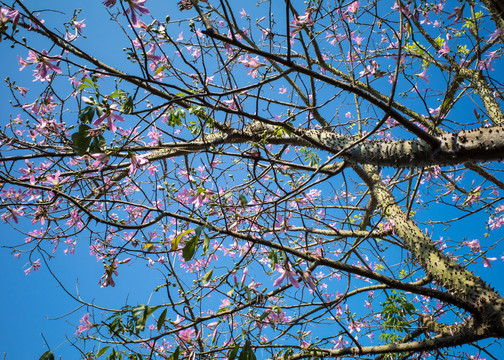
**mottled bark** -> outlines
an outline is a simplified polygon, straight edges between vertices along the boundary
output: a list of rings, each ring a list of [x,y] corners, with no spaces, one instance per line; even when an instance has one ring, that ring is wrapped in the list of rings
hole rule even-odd
[[[495,23],[498,28],[504,29],[504,4],[499,0],[482,0],[482,3],[486,6],[492,17]]]
[[[492,91],[491,91],[486,79],[480,71],[473,70],[461,69],[461,74],[470,80],[476,92],[479,96],[486,110],[490,120],[493,125],[500,125],[504,123],[504,115]]]
[[[372,166],[366,166],[362,169],[356,165],[354,169],[369,186],[373,197],[375,196],[384,215],[387,219],[395,224],[395,233],[400,237],[411,252],[414,258],[424,270],[428,274],[435,280],[437,284],[445,288],[459,299],[459,306],[471,312],[474,322],[471,327],[458,327],[459,331],[469,336],[504,337],[504,299],[492,288],[478,277],[443,254],[433,243],[429,237],[422,232],[412,219],[407,218],[392,194]],[[442,331],[442,327],[438,327],[436,331]]]

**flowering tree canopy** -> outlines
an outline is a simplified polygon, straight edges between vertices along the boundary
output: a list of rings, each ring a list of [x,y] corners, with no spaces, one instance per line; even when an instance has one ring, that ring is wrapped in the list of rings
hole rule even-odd
[[[503,80],[499,63],[504,42],[504,12],[497,1],[354,1],[332,0],[235,2],[226,0],[186,0],[176,3],[139,0],[105,0],[99,12],[76,11],[60,21],[26,1],[0,2],[0,48],[14,47],[20,63],[7,80],[13,104],[0,129],[0,218],[25,235],[2,243],[17,257],[27,261],[26,273],[49,268],[58,277],[58,269],[50,267],[55,256],[92,256],[104,275],[96,280],[96,291],[113,293],[116,283],[129,281],[120,272],[130,267],[157,281],[148,304],[129,303],[123,298],[119,309],[106,308],[91,301],[92,294],[72,294],[78,306],[86,306],[72,339],[84,359],[242,359],[363,358],[378,359],[431,358],[478,359],[492,356],[492,342],[504,336],[504,299],[485,277],[502,253],[504,143]],[[88,36],[93,25],[118,34],[116,42],[106,43]],[[19,81],[18,73],[34,72],[31,81]],[[105,47],[110,56],[96,57],[98,47]],[[55,358],[50,348],[42,358]]]

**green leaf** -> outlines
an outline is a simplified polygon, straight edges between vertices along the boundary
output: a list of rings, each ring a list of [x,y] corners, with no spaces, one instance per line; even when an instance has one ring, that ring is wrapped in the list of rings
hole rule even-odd
[[[247,340],[245,345],[240,355],[238,360],[256,360],[256,357],[251,348],[251,345],[250,340]]]
[[[273,249],[269,252],[268,257],[271,262],[271,268],[274,269],[275,269],[275,263],[276,265],[278,263],[278,259],[277,252]]]
[[[248,202],[246,198],[246,197],[241,194],[239,194],[239,199],[241,204],[243,208],[245,208]]]
[[[75,152],[80,156],[84,155],[87,151],[92,139],[88,136],[88,132],[91,128],[89,126],[85,125],[80,125],[79,127],[79,131],[76,133],[72,134],[72,140],[73,142],[72,147]]]
[[[183,249],[183,256],[185,261],[187,261],[191,260],[194,254],[196,249],[197,241],[199,240],[199,236],[194,235],[188,242],[187,242]]]
[[[231,192],[226,192],[228,193],[224,194],[223,199],[223,203],[226,203],[229,198],[230,198],[232,194]]]
[[[163,310],[163,311],[158,319],[157,324],[157,330],[159,331],[162,327],[165,321],[167,313],[167,309]]]
[[[195,252],[197,243],[199,239],[201,234],[205,227],[204,225],[199,225],[195,230],[195,234],[186,244],[183,250],[183,256],[185,260],[186,261],[187,261],[191,260]]]
[[[172,240],[172,244],[171,246],[172,250],[177,250],[178,248],[178,246],[182,238],[186,235],[195,230],[193,229],[190,229],[186,230],[177,236]]]
[[[83,83],[79,85],[78,88],[79,91],[84,89],[87,88],[91,88],[93,87],[87,84]]]
[[[137,318],[144,312],[146,307],[148,307],[147,305],[143,304],[137,306],[132,309],[131,308],[131,312],[133,316],[133,317]]]
[[[145,250],[150,251],[150,249],[155,245],[151,244],[145,244],[141,247]]]
[[[119,89],[115,90],[111,95],[110,93],[110,97],[121,97],[128,96],[128,93],[122,90]]]
[[[92,80],[88,78],[83,78],[82,81],[83,82],[79,85],[78,90],[82,90],[86,88],[97,88],[96,84],[94,84]]]
[[[248,286],[244,285],[246,286],[243,286],[245,289],[247,296],[247,301],[250,302],[251,302],[252,298],[251,296],[251,292]]]
[[[208,283],[213,274],[213,269],[210,270],[206,273],[205,274],[201,279],[202,283],[204,284]]]
[[[53,355],[52,351],[47,351],[43,354],[42,355],[39,360],[54,360],[55,358],[54,353]]]
[[[210,237],[206,234],[204,234],[203,251],[203,255],[205,255],[209,249],[210,241]]]
[[[104,347],[98,351],[98,354],[97,352],[96,357],[101,357],[110,347],[111,346],[107,346],[105,347]]]
[[[89,150],[89,152],[94,153],[102,153],[104,148],[106,147],[106,142],[105,138],[101,135],[97,138],[93,139],[93,140],[90,145]]]
[[[159,307],[150,307],[147,305],[140,305],[132,310],[133,317],[137,317],[139,313],[142,309],[144,310],[140,313],[140,317],[136,320],[136,329],[137,331],[141,331],[145,330],[146,323],[149,316]]]
[[[270,311],[266,311],[262,313],[260,317],[260,321],[263,321],[270,313]]]
[[[133,111],[133,98],[130,96],[129,95],[122,105],[120,109],[120,111],[124,113],[125,114],[131,114]]]
[[[180,347],[177,347],[174,353],[171,354],[168,358],[168,360],[177,360],[179,359],[180,351]]]
[[[240,343],[237,343],[233,349],[230,352],[228,356],[228,360],[233,360],[235,359],[237,354],[240,347]]]
[[[161,72],[166,69],[166,66],[161,66],[157,68],[154,74],[155,75],[157,75]]]
[[[90,123],[93,119],[95,112],[97,112],[100,107],[96,105],[91,105],[93,106],[87,106],[79,112],[79,120],[83,123]]]
[[[82,81],[84,83],[90,84],[89,85],[94,87],[94,85],[93,81],[89,78],[83,78]]]

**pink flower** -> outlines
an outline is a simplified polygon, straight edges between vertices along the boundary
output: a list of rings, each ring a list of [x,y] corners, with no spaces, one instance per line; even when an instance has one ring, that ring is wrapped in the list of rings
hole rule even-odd
[[[111,8],[111,7],[115,6],[117,0],[107,0],[103,1],[103,4],[107,7]]]
[[[445,41],[443,44],[442,48],[438,51],[438,56],[440,57],[445,54],[448,54],[450,52],[450,48],[447,46],[447,42]]]
[[[55,186],[57,186],[67,182],[70,178],[70,176],[60,180],[60,177],[61,173],[59,170],[52,174],[48,175],[46,179],[46,183]]]
[[[241,17],[244,18],[244,17],[246,18],[250,16],[246,13],[245,9],[242,8],[242,10],[240,12]]]
[[[449,20],[454,17],[455,17],[454,24],[458,23],[462,18],[463,16],[463,7],[455,7],[454,10],[454,12],[450,14],[447,18],[447,20]]]
[[[477,252],[480,251],[480,244],[478,240],[476,239],[475,239],[471,241],[465,241],[464,244],[471,248],[471,249],[473,252]]]
[[[499,28],[500,29],[495,30],[491,35],[489,39],[489,42],[493,41],[496,38],[504,34],[504,30]]]
[[[291,42],[292,42],[297,34],[298,33],[304,28],[312,26],[314,22],[311,18],[312,12],[313,14],[313,10],[312,8],[308,8],[305,13],[301,16],[295,18],[290,26],[293,30],[290,33],[291,38]]]
[[[115,126],[114,121],[124,121],[123,117],[120,115],[114,113],[115,109],[117,108],[117,104],[114,104],[104,111],[101,116],[98,117],[93,123],[94,126],[99,126],[106,119],[107,119],[109,130],[110,130],[115,133],[117,131],[117,127]]]
[[[434,116],[438,116],[440,112],[440,107],[439,107],[435,109],[433,108],[429,108],[429,113]]]
[[[239,107],[239,103],[237,107],[237,101],[235,97],[234,99],[230,100],[222,100],[222,104],[223,103],[229,107],[229,109],[233,110],[237,110]]]
[[[193,337],[195,334],[195,330],[192,328],[187,328],[189,329],[182,330],[177,333],[178,336],[182,343],[188,343],[192,342],[193,338]]]
[[[92,329],[95,325],[89,321],[90,314],[88,313],[87,312],[80,320],[80,324],[75,334],[78,335],[83,332],[88,330]]]
[[[358,10],[360,5],[360,2],[358,1],[353,1],[348,7],[346,12],[350,12],[355,14]]]
[[[331,340],[331,342],[335,345],[334,347],[335,349],[340,348],[341,348],[345,347],[348,343],[348,341],[343,340],[343,336],[338,336],[340,337],[336,340]]]
[[[391,230],[393,235],[394,233],[395,235],[395,227],[396,225],[394,220],[393,219],[389,219],[384,225],[384,230]]]
[[[251,75],[253,78],[257,77],[257,72],[259,67],[263,66],[265,64],[260,63],[258,57],[253,58],[248,55],[247,56],[244,61],[243,59],[241,62],[246,67],[250,69],[247,74],[247,75]]]
[[[492,268],[492,266],[490,262],[491,261],[495,261],[498,259],[495,257],[484,257],[482,260],[483,263],[485,268],[487,267]]]
[[[311,270],[307,269],[304,273],[303,272],[302,279],[309,288],[314,291],[316,290],[316,286],[314,282],[316,279],[311,273]]]
[[[4,24],[8,22],[10,20],[12,20],[14,28],[18,24],[20,16],[19,14],[19,10],[12,10],[8,8],[1,8],[0,11],[0,23]]]
[[[46,50],[43,50],[41,56],[35,52],[30,50],[29,55],[25,60],[18,56],[19,62],[21,72],[26,66],[36,64],[36,70],[34,70],[34,74],[35,80],[33,81],[39,80],[42,82],[50,80],[52,74],[50,71],[57,73],[62,73],[62,70],[57,66],[52,64],[52,62],[58,62],[60,57],[53,57],[51,58]]]
[[[132,155],[130,159],[131,163],[129,169],[129,175],[131,175],[135,174],[138,168],[139,167],[149,162],[148,161],[144,156],[146,155]]]
[[[79,21],[73,21],[72,23],[76,30],[79,34],[82,34],[82,29],[87,26],[84,23],[85,20],[84,20]]]
[[[279,90],[279,94],[283,94],[287,93],[287,88],[284,86],[282,86]]]
[[[17,87],[17,89],[22,96],[26,96],[25,95],[29,90],[29,89],[21,87]]]
[[[429,83],[429,79],[427,78],[426,73],[427,68],[425,66],[423,70],[421,73],[415,75],[422,79],[428,83]]]
[[[488,221],[489,228],[492,230],[494,230],[499,228],[502,226],[504,226],[504,216],[499,216],[501,217],[495,217],[494,219],[490,218]]]
[[[195,193],[194,191],[192,196],[188,201],[193,204],[194,204],[196,208],[198,208],[205,204],[205,203],[209,201],[211,195],[213,195],[213,191],[207,189],[203,189],[199,188]]]
[[[281,266],[279,264],[275,264],[275,267],[276,271],[280,273],[282,275],[277,279],[276,279],[273,285],[274,286],[279,286],[287,277],[288,281],[295,287],[299,289],[300,285],[296,278],[296,274],[292,269],[290,262],[287,269],[285,269]]]
[[[99,283],[101,283],[101,288],[110,286],[115,287],[115,283],[112,277],[113,275],[118,276],[117,268],[118,263],[119,262],[115,261],[112,264],[108,265],[104,265],[105,270],[105,274],[100,278]],[[103,282],[101,281],[104,280]]]
[[[243,286],[245,282],[246,277],[248,273],[248,267],[246,267],[243,272],[241,280],[241,285]]]
[[[366,324],[362,323],[352,320],[348,327],[348,328],[351,334],[353,331],[360,332],[361,329],[366,326]]]
[[[32,263],[32,264],[28,269],[24,270],[25,274],[26,275],[30,274],[33,269],[33,271],[37,271],[41,268],[40,259],[37,259],[36,261]]]
[[[150,14],[150,12],[147,8],[143,6],[145,4],[146,0],[127,0],[129,7],[125,12],[125,14],[128,14],[131,10],[131,19],[134,26],[138,23],[138,19],[136,13],[136,11],[146,15]]]
[[[498,58],[497,51],[493,51],[495,52],[489,52],[487,56],[487,59],[483,60],[481,60],[478,62],[478,66],[479,70],[489,70],[493,71],[494,69],[492,66],[491,62],[496,58]]]
[[[360,46],[362,42],[365,39],[359,36],[361,35],[359,35],[355,36],[355,33],[352,33],[351,39],[356,42],[358,46]]]
[[[92,153],[94,154],[90,154],[90,155],[94,161],[91,166],[92,168],[96,169],[104,165],[108,164],[108,163],[110,159],[110,155],[103,153]]]

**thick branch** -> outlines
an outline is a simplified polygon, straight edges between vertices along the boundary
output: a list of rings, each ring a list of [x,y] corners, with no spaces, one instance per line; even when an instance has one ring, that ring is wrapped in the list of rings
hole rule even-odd
[[[488,336],[504,336],[504,299],[493,289],[478,277],[443,254],[418,227],[413,220],[407,218],[390,191],[371,166],[366,166],[366,170],[356,166],[353,168],[370,187],[372,195],[376,197],[385,216],[388,220],[392,220],[395,224],[395,232],[404,242],[422,268],[441,286],[445,287],[459,299],[459,306],[470,310],[478,323],[482,325]]]
[[[452,165],[470,162],[499,161],[504,158],[504,127],[498,126],[445,134],[435,138],[442,144],[437,151],[421,140],[375,141],[366,141],[356,144],[355,140],[325,130],[301,129],[285,129],[296,134],[288,135],[280,130],[284,125],[275,126],[256,123],[242,131],[231,131],[227,133],[218,133],[205,136],[204,140],[197,140],[180,144],[163,144],[164,149],[157,150],[149,156],[149,160],[155,160],[174,156],[178,153],[200,151],[210,147],[222,144],[226,144],[264,141],[271,144],[282,144],[314,147],[336,154],[342,159],[352,163],[399,167],[423,167],[437,165]]]

